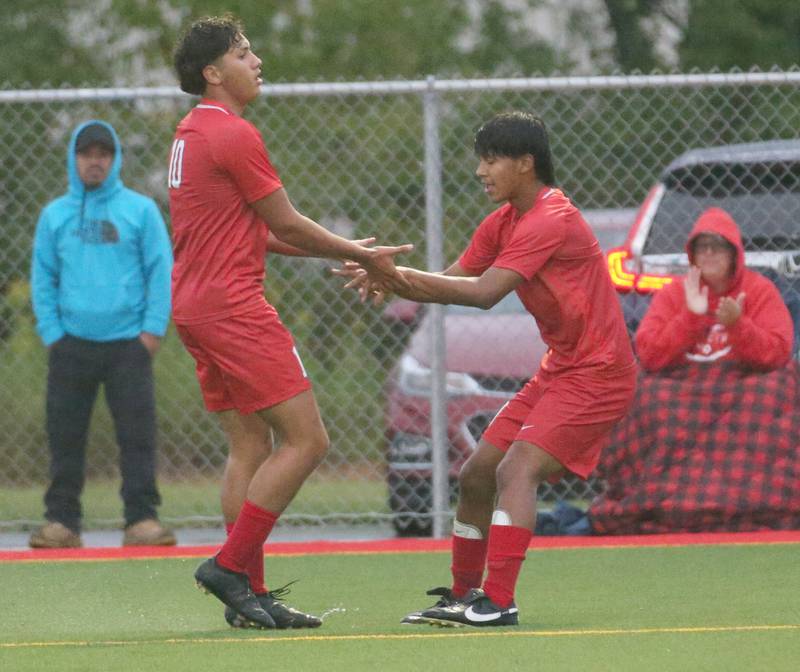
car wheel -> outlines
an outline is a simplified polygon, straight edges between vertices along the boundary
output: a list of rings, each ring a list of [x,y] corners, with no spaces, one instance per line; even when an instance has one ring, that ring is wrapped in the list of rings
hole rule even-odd
[[[432,532],[432,523],[429,514],[431,507],[432,498],[430,481],[426,478],[413,474],[406,474],[390,473],[388,479],[390,508],[393,514],[392,524],[398,535],[403,537],[420,536],[430,536]]]
[[[399,514],[392,519],[392,524],[398,537],[430,537],[432,534],[432,524],[429,518],[410,518]]]
[[[432,536],[433,521],[430,514],[433,499],[430,479],[418,475],[390,472],[388,477],[389,493],[389,504],[393,515],[392,524],[399,537]],[[449,500],[451,505],[456,504],[458,485],[455,478],[451,476],[449,484]]]

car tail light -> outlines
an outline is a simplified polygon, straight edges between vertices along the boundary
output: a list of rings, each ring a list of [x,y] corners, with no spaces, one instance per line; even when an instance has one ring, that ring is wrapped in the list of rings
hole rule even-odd
[[[640,275],[628,269],[630,254],[625,248],[615,248],[608,252],[607,260],[611,280],[618,292],[627,292],[634,290],[641,293],[652,293],[657,291],[674,280],[674,276],[648,275],[644,274]]]
[[[636,274],[629,271],[625,268],[625,260],[629,257],[629,253],[624,248],[617,248],[610,250],[607,256],[608,268],[612,282],[616,289],[623,292],[631,291],[635,287],[637,278]]]
[[[671,282],[675,279],[671,276],[642,275],[637,278],[636,287],[638,292],[645,293],[655,292]]]

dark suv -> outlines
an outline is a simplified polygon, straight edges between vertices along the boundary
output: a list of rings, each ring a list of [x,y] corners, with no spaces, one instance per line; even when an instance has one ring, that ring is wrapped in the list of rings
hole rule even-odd
[[[684,245],[693,224],[702,211],[711,206],[721,207],[731,214],[741,229],[748,267],[758,270],[776,283],[794,319],[796,336],[800,326],[800,140],[779,140],[692,150],[670,163],[652,188],[640,209],[624,244],[608,253],[609,268],[613,282],[620,291],[629,329],[634,332],[644,314],[653,293],[686,270],[688,263]]]

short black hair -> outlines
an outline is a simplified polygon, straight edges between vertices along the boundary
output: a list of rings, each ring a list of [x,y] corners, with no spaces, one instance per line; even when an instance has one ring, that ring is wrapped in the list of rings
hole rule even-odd
[[[529,113],[516,111],[497,114],[479,128],[475,137],[474,149],[477,156],[482,158],[500,156],[518,158],[528,154],[533,156],[536,177],[547,186],[555,185],[554,171],[548,135],[544,122],[538,117]]]
[[[215,17],[204,17],[192,23],[184,32],[179,39],[173,55],[173,64],[179,79],[180,87],[184,92],[201,96],[206,90],[206,81],[203,75],[203,69],[222,55],[241,40],[244,30],[242,22],[230,13]]]

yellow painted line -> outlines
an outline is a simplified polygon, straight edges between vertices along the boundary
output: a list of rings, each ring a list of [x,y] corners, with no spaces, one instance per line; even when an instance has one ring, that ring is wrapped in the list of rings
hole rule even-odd
[[[5,564],[35,564],[80,563],[102,563],[152,561],[171,560],[201,560],[211,556],[207,555],[190,555],[181,555],[165,556],[161,555],[130,557],[111,557],[105,558],[101,557],[75,558],[33,558],[13,559],[5,561],[0,561],[0,568]]]
[[[621,629],[604,629],[525,631],[501,629],[473,630],[449,629],[445,632],[437,633],[341,635],[303,635],[268,637],[264,636],[250,637],[211,637],[152,639],[122,641],[112,640],[98,640],[23,642],[0,643],[0,649],[31,649],[53,647],[107,647],[152,645],[207,644],[230,643],[234,644],[253,643],[315,642],[432,640],[450,638],[522,637],[537,638],[617,636],[675,634],[757,633],[761,632],[800,631],[800,624],[774,624],[768,625],[677,627]]]

